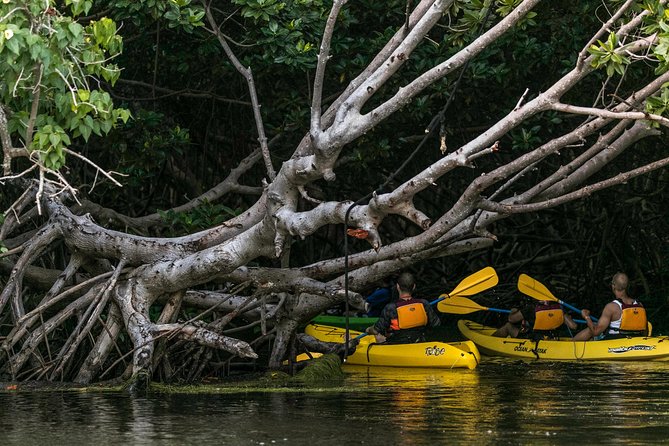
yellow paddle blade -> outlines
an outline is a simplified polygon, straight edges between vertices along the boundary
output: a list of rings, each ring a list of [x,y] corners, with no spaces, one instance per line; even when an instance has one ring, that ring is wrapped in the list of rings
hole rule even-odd
[[[647,322],[648,330],[647,336],[649,336],[649,338],[652,334],[652,325],[649,321]]]
[[[450,297],[461,296],[471,296],[482,292],[498,284],[498,277],[494,267],[486,267],[471,275],[462,280],[449,295]]]
[[[437,306],[439,311],[443,313],[458,314],[467,314],[488,309],[465,297],[459,296],[455,296],[453,297],[447,298],[438,302]]]
[[[551,293],[546,286],[536,280],[525,274],[520,274],[518,281],[518,288],[520,292],[529,296],[537,300],[561,302]]]

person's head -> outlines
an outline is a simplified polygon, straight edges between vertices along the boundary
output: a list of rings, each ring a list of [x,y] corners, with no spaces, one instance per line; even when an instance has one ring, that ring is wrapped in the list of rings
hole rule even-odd
[[[537,309],[546,308],[550,308],[552,305],[552,301],[544,300],[535,300],[535,310]]]
[[[391,287],[392,283],[392,278],[388,276],[387,276],[383,278],[378,282],[378,287],[381,288],[386,288]]]
[[[415,282],[414,278],[412,274],[407,272],[404,272],[398,277],[397,282],[397,287],[400,295],[405,294],[411,294],[415,288]]]
[[[625,273],[619,272],[613,276],[611,283],[614,292],[627,292],[629,281],[628,277]]]

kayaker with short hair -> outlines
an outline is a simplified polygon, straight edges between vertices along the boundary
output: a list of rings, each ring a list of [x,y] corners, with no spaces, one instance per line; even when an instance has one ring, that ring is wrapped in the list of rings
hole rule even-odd
[[[577,334],[573,339],[579,341],[584,341],[592,339],[604,333],[604,339],[610,339],[631,336],[643,336],[647,334],[648,323],[645,309],[641,303],[628,295],[629,279],[625,273],[619,272],[612,277],[611,286],[615,299],[606,305],[596,325],[592,321],[589,310],[583,308],[582,315],[588,326]]]
[[[369,334],[374,334],[378,342],[399,343],[407,343],[424,342],[424,332],[426,327],[434,327],[440,325],[440,318],[427,300],[412,297],[416,286],[414,277],[411,273],[405,272],[398,277],[396,286],[399,293],[397,301],[388,303],[384,308],[376,323],[365,330]]]
[[[499,337],[508,337],[534,339],[555,339],[559,338],[559,330],[565,324],[570,330],[574,330],[578,327],[569,314],[565,313],[560,304],[552,301],[540,301],[533,305],[528,305],[520,309],[514,307],[508,317],[507,323],[495,331],[492,336]]]

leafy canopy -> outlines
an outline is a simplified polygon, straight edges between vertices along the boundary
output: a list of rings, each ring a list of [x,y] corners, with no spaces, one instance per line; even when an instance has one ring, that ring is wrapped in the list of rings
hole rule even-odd
[[[123,46],[115,22],[108,18],[79,23],[77,18],[91,10],[92,1],[78,0],[65,0],[68,15],[57,10],[55,1],[33,0],[29,1],[3,0],[0,6],[0,79],[0,102],[7,112],[9,133],[18,136],[29,151],[39,153],[38,160],[43,168],[54,171],[65,165],[65,150],[71,143],[71,137],[87,140],[92,133],[99,135],[108,133],[118,120],[125,122],[131,117],[129,111],[114,107],[110,94],[101,90],[91,81],[93,77],[103,79],[113,85],[119,77],[121,71],[113,62],[114,57],[121,53]]]

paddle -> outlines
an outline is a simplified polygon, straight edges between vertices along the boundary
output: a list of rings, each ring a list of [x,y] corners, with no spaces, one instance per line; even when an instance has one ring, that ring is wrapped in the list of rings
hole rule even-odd
[[[460,314],[462,315],[472,313],[478,311],[490,311],[502,313],[510,313],[510,310],[486,307],[478,304],[470,299],[460,296],[453,296],[439,303],[439,309],[441,312],[453,314]]]
[[[477,294],[498,284],[498,277],[496,271],[491,267],[486,267],[472,274],[464,279],[449,293],[442,294],[435,300],[429,303],[432,305],[438,303],[438,309],[443,312],[440,306],[444,299]],[[368,334],[364,332],[354,338],[355,339],[360,339]]]
[[[478,311],[490,311],[509,314],[511,310],[486,307],[479,304],[467,298],[459,296],[455,296],[444,301],[441,305],[440,311],[452,314],[462,314],[460,315],[469,314]],[[574,319],[575,322],[580,323],[586,323],[586,320]]]
[[[439,298],[430,304],[439,303],[438,308],[441,312],[441,304],[446,298],[460,296],[471,296],[482,292],[498,284],[498,277],[494,268],[490,267],[486,267],[462,280],[451,293],[445,293],[439,296]]]
[[[546,301],[552,301],[557,302],[567,308],[580,314],[581,310],[559,299],[552,294],[545,285],[525,274],[520,274],[518,281],[518,287],[519,291],[537,300]],[[592,316],[591,319],[596,322],[598,319]]]

